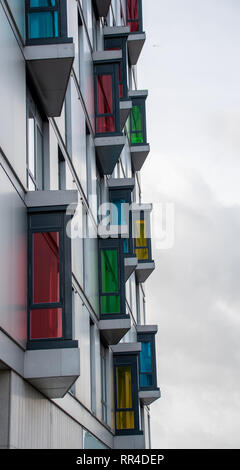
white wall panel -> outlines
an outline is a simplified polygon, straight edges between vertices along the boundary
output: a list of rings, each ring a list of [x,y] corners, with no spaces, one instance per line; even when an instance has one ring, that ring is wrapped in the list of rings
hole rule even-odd
[[[82,445],[82,427],[49,400],[44,398],[40,393],[14,373],[11,373],[11,406],[10,429],[10,447],[18,449],[47,449],[52,448],[57,449],[61,449],[73,448],[80,449]]]
[[[27,228],[26,209],[20,197],[1,166],[0,167],[0,220],[2,220],[0,234],[0,258],[1,262],[0,283],[0,326],[11,336],[18,342],[24,346],[26,342],[26,322],[27,314],[26,310],[27,292]]]
[[[23,184],[26,182],[26,95],[25,72],[25,63],[17,42],[0,3],[0,28],[1,36],[0,59],[0,104],[1,102],[0,115],[1,122],[0,131],[0,145],[4,152]]]

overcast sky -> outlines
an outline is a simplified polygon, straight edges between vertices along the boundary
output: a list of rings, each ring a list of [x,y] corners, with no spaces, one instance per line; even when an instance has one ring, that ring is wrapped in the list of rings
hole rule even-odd
[[[175,242],[173,248],[166,250],[154,250],[156,269],[146,283],[149,323],[158,323],[159,329],[157,345],[158,367],[158,379],[163,398],[151,405],[152,427],[152,448],[240,448],[240,57],[240,0],[144,0],[144,28],[148,37],[138,63],[138,88],[150,90],[147,105],[147,129],[151,152],[142,169],[143,202],[173,202],[175,207]]]

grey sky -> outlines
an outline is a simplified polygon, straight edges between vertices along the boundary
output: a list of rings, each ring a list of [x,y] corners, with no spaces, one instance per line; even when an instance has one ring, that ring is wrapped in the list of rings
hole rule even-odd
[[[240,448],[240,373],[240,245],[239,241],[240,225],[240,74],[239,55],[240,33],[240,0],[144,0],[144,27],[148,36],[138,66],[139,81],[138,87],[150,90],[147,105],[147,129],[151,152],[142,170],[143,202],[173,202],[175,206],[175,243],[173,249],[153,251],[157,267],[147,282],[148,322],[159,324],[158,345],[158,377],[163,397],[151,406],[152,424],[152,448]]]

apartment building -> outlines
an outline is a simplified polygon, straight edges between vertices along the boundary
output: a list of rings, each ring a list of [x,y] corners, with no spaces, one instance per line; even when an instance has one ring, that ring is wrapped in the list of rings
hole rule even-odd
[[[147,118],[146,107],[148,92],[137,88],[137,65],[146,37],[143,25],[142,0],[0,0],[0,212],[1,216],[0,249],[0,448],[89,449],[150,449],[150,404],[161,396],[157,383],[155,341],[158,327],[148,323],[147,306],[145,299],[146,282],[155,267],[151,251],[151,204],[142,200],[140,173],[151,148],[147,140]]]

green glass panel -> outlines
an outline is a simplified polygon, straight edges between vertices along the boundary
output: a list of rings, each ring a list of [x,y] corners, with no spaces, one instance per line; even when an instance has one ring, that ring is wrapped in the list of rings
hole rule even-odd
[[[118,258],[116,249],[112,249],[110,250],[101,250],[101,265],[102,287],[102,293],[118,292],[119,288],[118,287]]]
[[[141,132],[137,133],[132,133],[131,136],[131,143],[134,144],[143,143],[144,141],[143,137],[143,133]]]
[[[131,143],[134,144],[142,143],[144,142],[143,135],[142,114],[142,109],[140,105],[136,105],[132,107],[131,114]]]
[[[118,295],[110,295],[106,296],[101,296],[101,313],[104,314],[115,314],[120,313],[120,296]]]
[[[142,131],[142,116],[141,107],[140,105],[136,105],[132,107],[131,115],[132,119],[132,132],[138,131]]]

